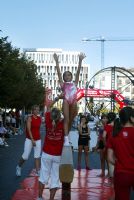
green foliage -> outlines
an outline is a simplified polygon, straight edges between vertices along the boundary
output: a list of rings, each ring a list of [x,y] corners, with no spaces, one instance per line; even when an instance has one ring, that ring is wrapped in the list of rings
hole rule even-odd
[[[43,104],[44,94],[43,80],[37,75],[36,69],[36,65],[31,61],[26,58],[25,55],[21,54],[20,53],[19,49],[15,48],[13,48],[10,42],[7,41],[8,37],[4,37],[6,38],[0,38],[0,107],[13,108],[18,108],[20,109],[24,107],[29,108],[33,105],[36,104]]]

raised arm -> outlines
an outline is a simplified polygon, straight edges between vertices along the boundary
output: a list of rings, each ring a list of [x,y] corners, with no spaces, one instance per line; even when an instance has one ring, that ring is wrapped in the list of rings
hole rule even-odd
[[[47,108],[47,111],[50,111],[52,107],[59,99],[63,99],[63,93],[62,93],[58,95],[51,103]]]
[[[86,57],[84,53],[80,53],[79,58],[78,68],[77,71],[75,81],[76,85],[77,85],[79,80],[79,76],[82,64],[82,60]]]
[[[60,84],[61,87],[63,83],[63,81],[60,69],[59,64],[59,57],[55,52],[53,56],[56,63],[56,69],[57,71]]]

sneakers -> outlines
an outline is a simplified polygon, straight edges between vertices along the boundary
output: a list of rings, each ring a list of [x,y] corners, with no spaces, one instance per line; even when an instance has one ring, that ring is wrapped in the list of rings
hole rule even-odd
[[[43,200],[43,198],[41,197],[39,197],[35,200]]]
[[[68,136],[65,136],[64,139],[64,146],[70,146],[70,144]]]
[[[16,176],[19,176],[17,177],[21,176],[21,166],[20,168],[17,164],[16,171]]]
[[[8,142],[4,142],[5,147],[9,147],[10,146],[6,143]]]

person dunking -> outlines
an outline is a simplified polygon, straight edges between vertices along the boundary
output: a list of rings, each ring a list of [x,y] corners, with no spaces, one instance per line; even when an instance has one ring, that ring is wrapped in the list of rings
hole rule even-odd
[[[82,63],[82,61],[85,57],[85,54],[81,53],[80,52],[79,59],[78,68],[76,73],[76,77],[74,83],[72,80],[73,76],[71,72],[69,71],[65,71],[63,74],[63,80],[62,77],[59,65],[59,57],[56,53],[53,55],[56,63],[56,69],[57,71],[60,84],[62,90],[64,95],[63,102],[63,106],[64,124],[64,132],[65,130],[64,144],[65,146],[69,146],[69,140],[68,136],[72,123],[73,120],[77,113],[77,99],[76,101],[77,95],[77,85],[79,80],[79,76]]]
[[[81,163],[82,151],[84,148],[85,162],[87,171],[88,170],[90,170],[89,165],[89,146],[90,134],[90,130],[87,124],[87,120],[86,116],[82,115],[80,119],[80,124],[78,126],[79,135],[78,144],[78,165],[77,169],[80,170],[81,168]]]
[[[20,160],[16,168],[16,176],[21,176],[21,168],[23,164],[27,159],[28,161],[29,156],[31,152],[32,148],[34,148],[34,150],[35,166],[37,175],[39,175],[40,165],[41,146],[40,130],[41,122],[41,117],[37,114],[39,114],[39,107],[38,105],[34,105],[32,108],[32,115],[30,116],[28,116],[26,123],[26,137],[24,147],[24,151]]]

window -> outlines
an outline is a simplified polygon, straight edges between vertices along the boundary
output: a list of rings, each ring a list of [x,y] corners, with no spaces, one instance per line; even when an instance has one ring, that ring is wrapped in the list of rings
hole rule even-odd
[[[49,66],[47,66],[47,72],[49,72]]]
[[[41,61],[43,61],[43,54],[41,54]]]
[[[64,62],[64,55],[62,53],[62,62]]]
[[[74,64],[74,55],[72,55],[72,61]]]
[[[66,61],[68,64],[68,55],[66,55]]]

